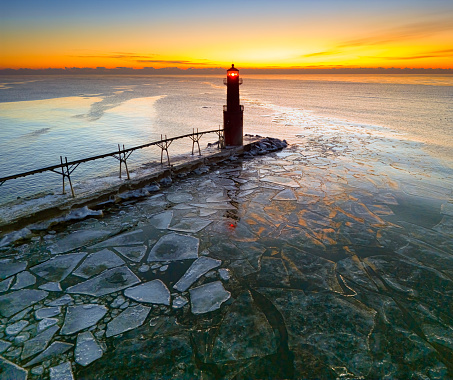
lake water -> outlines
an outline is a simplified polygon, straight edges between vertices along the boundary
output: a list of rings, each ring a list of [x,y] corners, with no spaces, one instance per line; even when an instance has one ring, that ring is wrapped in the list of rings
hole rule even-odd
[[[190,133],[194,130],[213,130],[222,125],[222,106],[225,102],[226,90],[221,77],[208,77],[176,76],[172,77],[140,76],[21,76],[0,77],[0,177],[10,175],[60,163],[60,155],[71,161],[117,150],[118,143],[128,148],[160,139],[161,134],[170,137]],[[301,75],[297,76],[247,76],[241,88],[241,102],[245,105],[244,132],[272,136],[291,140],[311,125],[338,126],[340,132],[343,125],[347,124],[365,127],[369,132],[395,136],[394,130],[401,139],[422,143],[424,151],[450,165],[453,155],[453,76],[381,75]],[[58,191],[61,180],[57,174],[46,173],[5,183],[0,189],[1,203],[39,192]],[[73,174],[73,180],[79,184],[88,178],[110,174],[117,171],[117,161],[111,158],[81,165]],[[159,158],[159,149],[155,147],[134,152],[128,163],[131,169]],[[171,155],[191,149],[190,139],[185,143],[175,143],[170,150]],[[207,143],[215,140],[215,134],[202,139]]]
[[[96,379],[132,378],[137,379],[369,379],[391,378],[444,379],[453,377],[453,172],[447,161],[451,154],[451,85],[449,77],[300,76],[288,77],[245,78],[241,90],[246,132],[286,138],[291,145],[281,151],[252,157],[234,157],[221,163],[207,165],[184,176],[174,176],[171,186],[151,187],[147,192],[126,191],[97,210],[75,209],[62,216],[34,223],[0,237],[0,368],[12,377]],[[55,163],[62,154],[74,159],[116,149],[117,142],[131,147],[160,137],[161,133],[171,136],[218,127],[226,92],[221,78],[175,77],[51,77],[14,79],[4,80],[2,111],[2,175]],[[53,183],[49,173],[42,182],[10,182],[0,187],[3,203],[19,195],[39,191],[51,195],[13,201],[0,206],[0,222],[15,218],[18,212],[32,213],[33,205],[48,200],[51,206],[62,197],[58,174]],[[111,175],[118,181],[117,163],[111,159],[77,168],[73,176],[77,196],[87,186],[99,187],[102,180],[91,177]],[[132,154],[129,162],[136,176],[142,164],[159,158],[159,151],[148,149]],[[190,144],[170,146],[170,155],[190,149]]]

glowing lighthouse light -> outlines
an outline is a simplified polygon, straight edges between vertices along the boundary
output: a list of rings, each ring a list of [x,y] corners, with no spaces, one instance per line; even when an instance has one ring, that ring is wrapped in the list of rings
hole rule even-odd
[[[243,107],[240,103],[239,94],[239,87],[242,81],[239,77],[239,70],[235,68],[233,63],[231,68],[227,70],[227,78],[223,80],[227,87],[227,103],[224,107],[224,128],[225,146],[243,146]]]

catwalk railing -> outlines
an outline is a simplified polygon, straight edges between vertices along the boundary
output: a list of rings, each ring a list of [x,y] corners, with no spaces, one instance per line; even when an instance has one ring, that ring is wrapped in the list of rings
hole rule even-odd
[[[119,177],[122,178],[122,163],[124,165],[128,181],[130,177],[127,165],[127,160],[134,151],[153,146],[158,146],[161,150],[161,164],[163,164],[163,155],[166,151],[168,166],[171,166],[168,149],[173,141],[189,137],[192,141],[192,155],[194,155],[195,144],[197,144],[199,156],[201,152],[199,141],[204,134],[215,133],[218,135],[218,149],[224,148],[224,129],[220,129],[200,132],[195,130],[190,134],[169,138],[165,134],[165,139],[161,134],[161,139],[157,141],[126,149],[118,144],[118,150],[113,152],[107,153],[86,158],[68,162],[67,157],[60,156],[60,164],[50,166],[21,173],[0,178],[0,187],[7,181],[40,173],[47,172],[53,172],[61,175],[63,182],[63,194],[65,194],[65,180],[67,177],[71,190],[72,196],[75,197],[71,179],[71,175],[80,164],[101,159],[108,157],[113,157],[120,162]]]

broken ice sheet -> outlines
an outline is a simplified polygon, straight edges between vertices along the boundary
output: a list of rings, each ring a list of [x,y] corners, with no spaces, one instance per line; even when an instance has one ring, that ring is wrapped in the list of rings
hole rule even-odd
[[[194,233],[198,232],[207,226],[212,222],[211,220],[207,220],[195,218],[182,218],[180,222],[168,228],[170,229],[170,230],[182,232]]]
[[[95,240],[103,238],[109,235],[111,231],[97,230],[85,230],[81,231],[72,232],[68,235],[49,247],[52,254],[57,254],[62,253],[76,249],[84,246]]]
[[[71,253],[73,254],[58,255],[42,263],[30,268],[30,270],[39,276],[49,281],[59,282],[66,278],[75,268],[82,258],[86,256],[86,253]]]
[[[291,189],[285,189],[287,190],[283,190],[276,195],[272,198],[273,200],[286,201],[296,201],[297,199],[294,193]]]
[[[65,362],[49,369],[50,380],[74,380],[74,379],[70,362]]]
[[[9,260],[0,260],[0,280],[6,279],[7,278],[17,273],[21,272],[25,270],[27,266],[27,262],[12,262]]]
[[[157,279],[137,286],[126,289],[124,293],[125,296],[139,302],[158,304],[170,305],[170,293],[167,287],[162,281]]]
[[[90,248],[100,248],[117,246],[138,245],[142,245],[144,241],[143,230],[138,230],[130,232],[124,233],[99,243]]]
[[[170,224],[173,217],[173,211],[167,211],[160,213],[151,217],[149,221],[152,226],[158,229],[167,229]]]
[[[39,289],[46,290],[52,292],[58,292],[62,291],[61,284],[60,286],[59,282],[49,282],[39,286]]]
[[[123,266],[107,270],[97,276],[79,284],[69,287],[66,291],[69,293],[75,293],[86,294],[94,296],[100,296],[115,292],[124,289],[140,282],[140,279],[127,267]]]
[[[169,201],[173,203],[183,203],[190,202],[193,198],[193,196],[191,194],[183,192],[179,192],[175,193],[172,193],[167,195],[168,202]]]
[[[296,188],[300,187],[300,185],[290,177],[274,176],[269,176],[259,179],[264,182],[268,182],[289,187]]]
[[[0,293],[5,292],[9,289],[14,279],[14,277],[11,277],[5,280],[1,281],[0,282]]]
[[[143,258],[146,253],[147,249],[147,246],[143,245],[135,245],[137,246],[127,247],[112,247],[124,257],[134,262],[140,262]]]
[[[55,334],[59,329],[59,326],[55,325],[45,330],[37,335],[33,338],[25,342],[24,345],[21,358],[23,360],[28,358],[44,350],[52,339]]]
[[[48,292],[40,290],[30,289],[25,289],[16,291],[0,296],[0,315],[7,317],[10,317],[22,310],[27,308],[27,307],[36,303],[47,297]]]
[[[0,374],[2,379],[9,380],[9,379],[14,380],[26,380],[27,378],[27,372],[26,370],[11,362],[6,359],[0,357]]]
[[[175,233],[171,233],[164,236],[155,244],[151,250],[147,260],[148,262],[159,261],[171,261],[193,259],[198,258],[199,239],[194,237]]]
[[[55,341],[43,352],[25,365],[25,367],[27,367],[58,356],[64,353],[73,347],[73,344],[57,341]]]
[[[79,334],[78,333],[76,346],[75,351],[75,361],[82,366],[86,366],[103,356],[103,350],[97,342],[91,332],[87,331]]]
[[[107,325],[107,329],[106,336],[111,337],[136,328],[143,324],[151,309],[151,308],[146,306],[140,305],[135,306],[127,308],[127,309],[110,322]]]
[[[84,305],[71,306],[67,308],[65,319],[63,326],[61,330],[61,335],[70,335],[77,332],[94,325],[107,313],[107,309],[105,306],[96,304],[82,304]]]
[[[174,288],[181,292],[185,291],[199,278],[210,270],[219,266],[223,263],[221,262],[223,261],[214,259],[207,257],[200,257],[192,263],[191,267],[189,268],[183,276],[174,286]]]
[[[195,288],[189,290],[191,302],[192,314],[201,314],[213,311],[219,309],[223,303],[231,297],[231,293],[225,290],[222,283],[219,281],[208,283]]]
[[[114,253],[107,249],[103,249],[103,250],[90,254],[83,262],[73,273],[75,275],[84,278],[88,278],[98,274],[104,271],[104,270],[123,265],[126,263]]]
[[[23,320],[21,320],[17,322],[6,327],[5,332],[8,335],[16,335],[24,329],[29,323],[30,322]]]

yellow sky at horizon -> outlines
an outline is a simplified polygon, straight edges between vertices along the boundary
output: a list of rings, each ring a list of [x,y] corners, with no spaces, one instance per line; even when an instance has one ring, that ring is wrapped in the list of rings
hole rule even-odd
[[[306,2],[303,8],[296,1],[284,0],[286,8],[273,11],[271,3],[263,2],[261,8],[244,8],[238,16],[219,7],[199,1],[195,10],[188,8],[185,3],[180,3],[183,9],[173,10],[164,6],[158,9],[154,8],[149,20],[135,13],[122,16],[120,10],[111,10],[108,15],[87,17],[84,13],[72,16],[66,8],[53,10],[54,14],[32,12],[26,17],[11,5],[10,15],[0,27],[0,68],[30,68],[35,69],[77,67],[120,67],[143,68],[177,67],[182,68],[227,67],[234,61],[243,68],[278,68],[347,67],[453,68],[453,4],[447,12],[435,9],[431,12],[408,8],[405,0],[390,12],[391,2],[384,0],[382,8],[357,8],[355,0],[343,0],[343,9],[331,0],[325,0],[323,7]],[[447,2],[435,0],[442,5]]]

